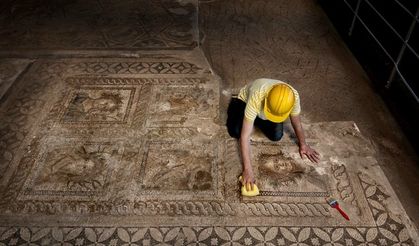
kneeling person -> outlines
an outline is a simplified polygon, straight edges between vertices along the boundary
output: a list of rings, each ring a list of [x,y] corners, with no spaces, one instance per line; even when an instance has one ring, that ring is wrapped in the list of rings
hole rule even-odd
[[[271,141],[278,141],[282,138],[283,132],[283,122],[289,117],[298,140],[299,150],[302,159],[305,155],[312,162],[319,162],[319,155],[316,151],[306,144],[299,114],[301,110],[299,94],[295,89],[288,84],[278,80],[268,79],[263,78],[256,80],[242,88],[237,98],[232,98],[228,108],[227,128],[230,136],[240,139],[240,148],[243,161],[243,165],[242,182],[245,187],[251,186],[252,188],[255,181],[250,158],[250,137],[253,130],[255,124]]]

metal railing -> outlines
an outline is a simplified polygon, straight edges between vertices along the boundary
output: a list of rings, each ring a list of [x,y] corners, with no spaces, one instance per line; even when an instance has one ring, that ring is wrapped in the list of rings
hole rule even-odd
[[[397,0],[391,0],[398,4],[408,15],[412,17],[412,21],[410,25],[409,29],[405,37],[402,36],[385,17],[382,13],[376,9],[374,5],[368,0],[358,0],[355,8],[353,8],[347,0],[343,0],[348,7],[354,15],[348,34],[351,36],[355,28],[355,25],[357,21],[363,26],[383,51],[389,60],[392,62],[393,68],[387,81],[385,87],[390,90],[395,77],[397,73],[405,86],[412,95],[419,105],[419,98],[413,89],[411,85],[406,79],[399,67],[400,62],[407,48],[419,61],[419,55],[408,42],[416,25],[419,25],[419,5],[415,15],[411,12],[401,3]],[[359,16],[359,12],[361,4],[367,4],[380,18],[391,30],[400,40],[403,44],[397,56],[397,59],[394,59],[390,54],[390,53],[376,36],[366,22]],[[413,81],[410,83],[419,83],[419,81]]]

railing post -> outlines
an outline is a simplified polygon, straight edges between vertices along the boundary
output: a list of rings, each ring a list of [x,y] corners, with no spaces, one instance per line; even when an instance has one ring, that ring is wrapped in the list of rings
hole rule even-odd
[[[404,52],[407,46],[407,44],[414,29],[417,21],[415,20],[418,18],[419,14],[419,6],[416,12],[415,17],[413,17],[412,24],[411,24],[405,39],[403,41],[403,45],[398,56],[391,73],[387,82],[385,86],[385,88],[389,89],[391,87],[391,83],[392,84],[397,71],[398,71],[398,66],[404,54]]]
[[[356,8],[354,12],[354,17],[352,21],[351,25],[349,29],[348,35],[351,36],[353,31],[356,20],[358,17],[358,13],[360,5],[360,4],[362,0],[358,0]]]

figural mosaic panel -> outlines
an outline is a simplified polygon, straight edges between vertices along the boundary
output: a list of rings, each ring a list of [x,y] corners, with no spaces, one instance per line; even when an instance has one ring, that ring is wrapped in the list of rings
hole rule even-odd
[[[27,198],[32,195],[44,196],[47,197],[59,195],[64,196],[86,196],[99,195],[104,192],[105,188],[109,186],[110,178],[118,168],[114,168],[118,165],[122,165],[121,160],[123,152],[123,148],[112,142],[80,142],[76,138],[72,141],[55,139],[44,143],[41,153],[36,160],[34,164],[34,168],[25,183],[23,195]]]
[[[149,197],[159,197],[159,199],[188,199],[195,199],[198,197],[205,197],[209,199],[221,198],[221,192],[220,188],[222,183],[221,175],[220,150],[216,142],[201,141],[199,142],[193,142],[182,140],[174,141],[151,141],[146,144],[144,155],[141,168],[140,183],[142,190],[140,193]]]
[[[254,161],[256,169],[256,175],[260,181],[259,185],[262,192],[262,196],[304,196],[325,197],[330,196],[328,184],[328,179],[325,174],[323,176],[316,172],[314,168],[303,161],[296,155],[288,154],[293,152],[285,150],[279,150],[278,146],[266,144],[255,144]]]
[[[150,106],[149,111],[149,117],[147,121],[147,126],[153,127],[160,126],[179,126],[196,125],[196,121],[204,122],[205,121],[211,122],[217,117],[217,96],[218,92],[215,88],[194,85],[190,86],[184,85],[186,86],[159,86],[153,87],[152,94],[153,102]]]
[[[74,91],[71,96],[68,104],[61,119],[62,123],[126,123],[132,104],[135,88],[101,87],[85,87]]]

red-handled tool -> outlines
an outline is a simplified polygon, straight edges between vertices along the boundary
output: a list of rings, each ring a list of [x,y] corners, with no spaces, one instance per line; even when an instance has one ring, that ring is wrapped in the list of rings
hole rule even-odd
[[[340,208],[339,204],[336,199],[331,198],[327,200],[326,200],[331,207],[337,209],[342,216],[347,220],[349,221],[350,220],[347,214]]]

